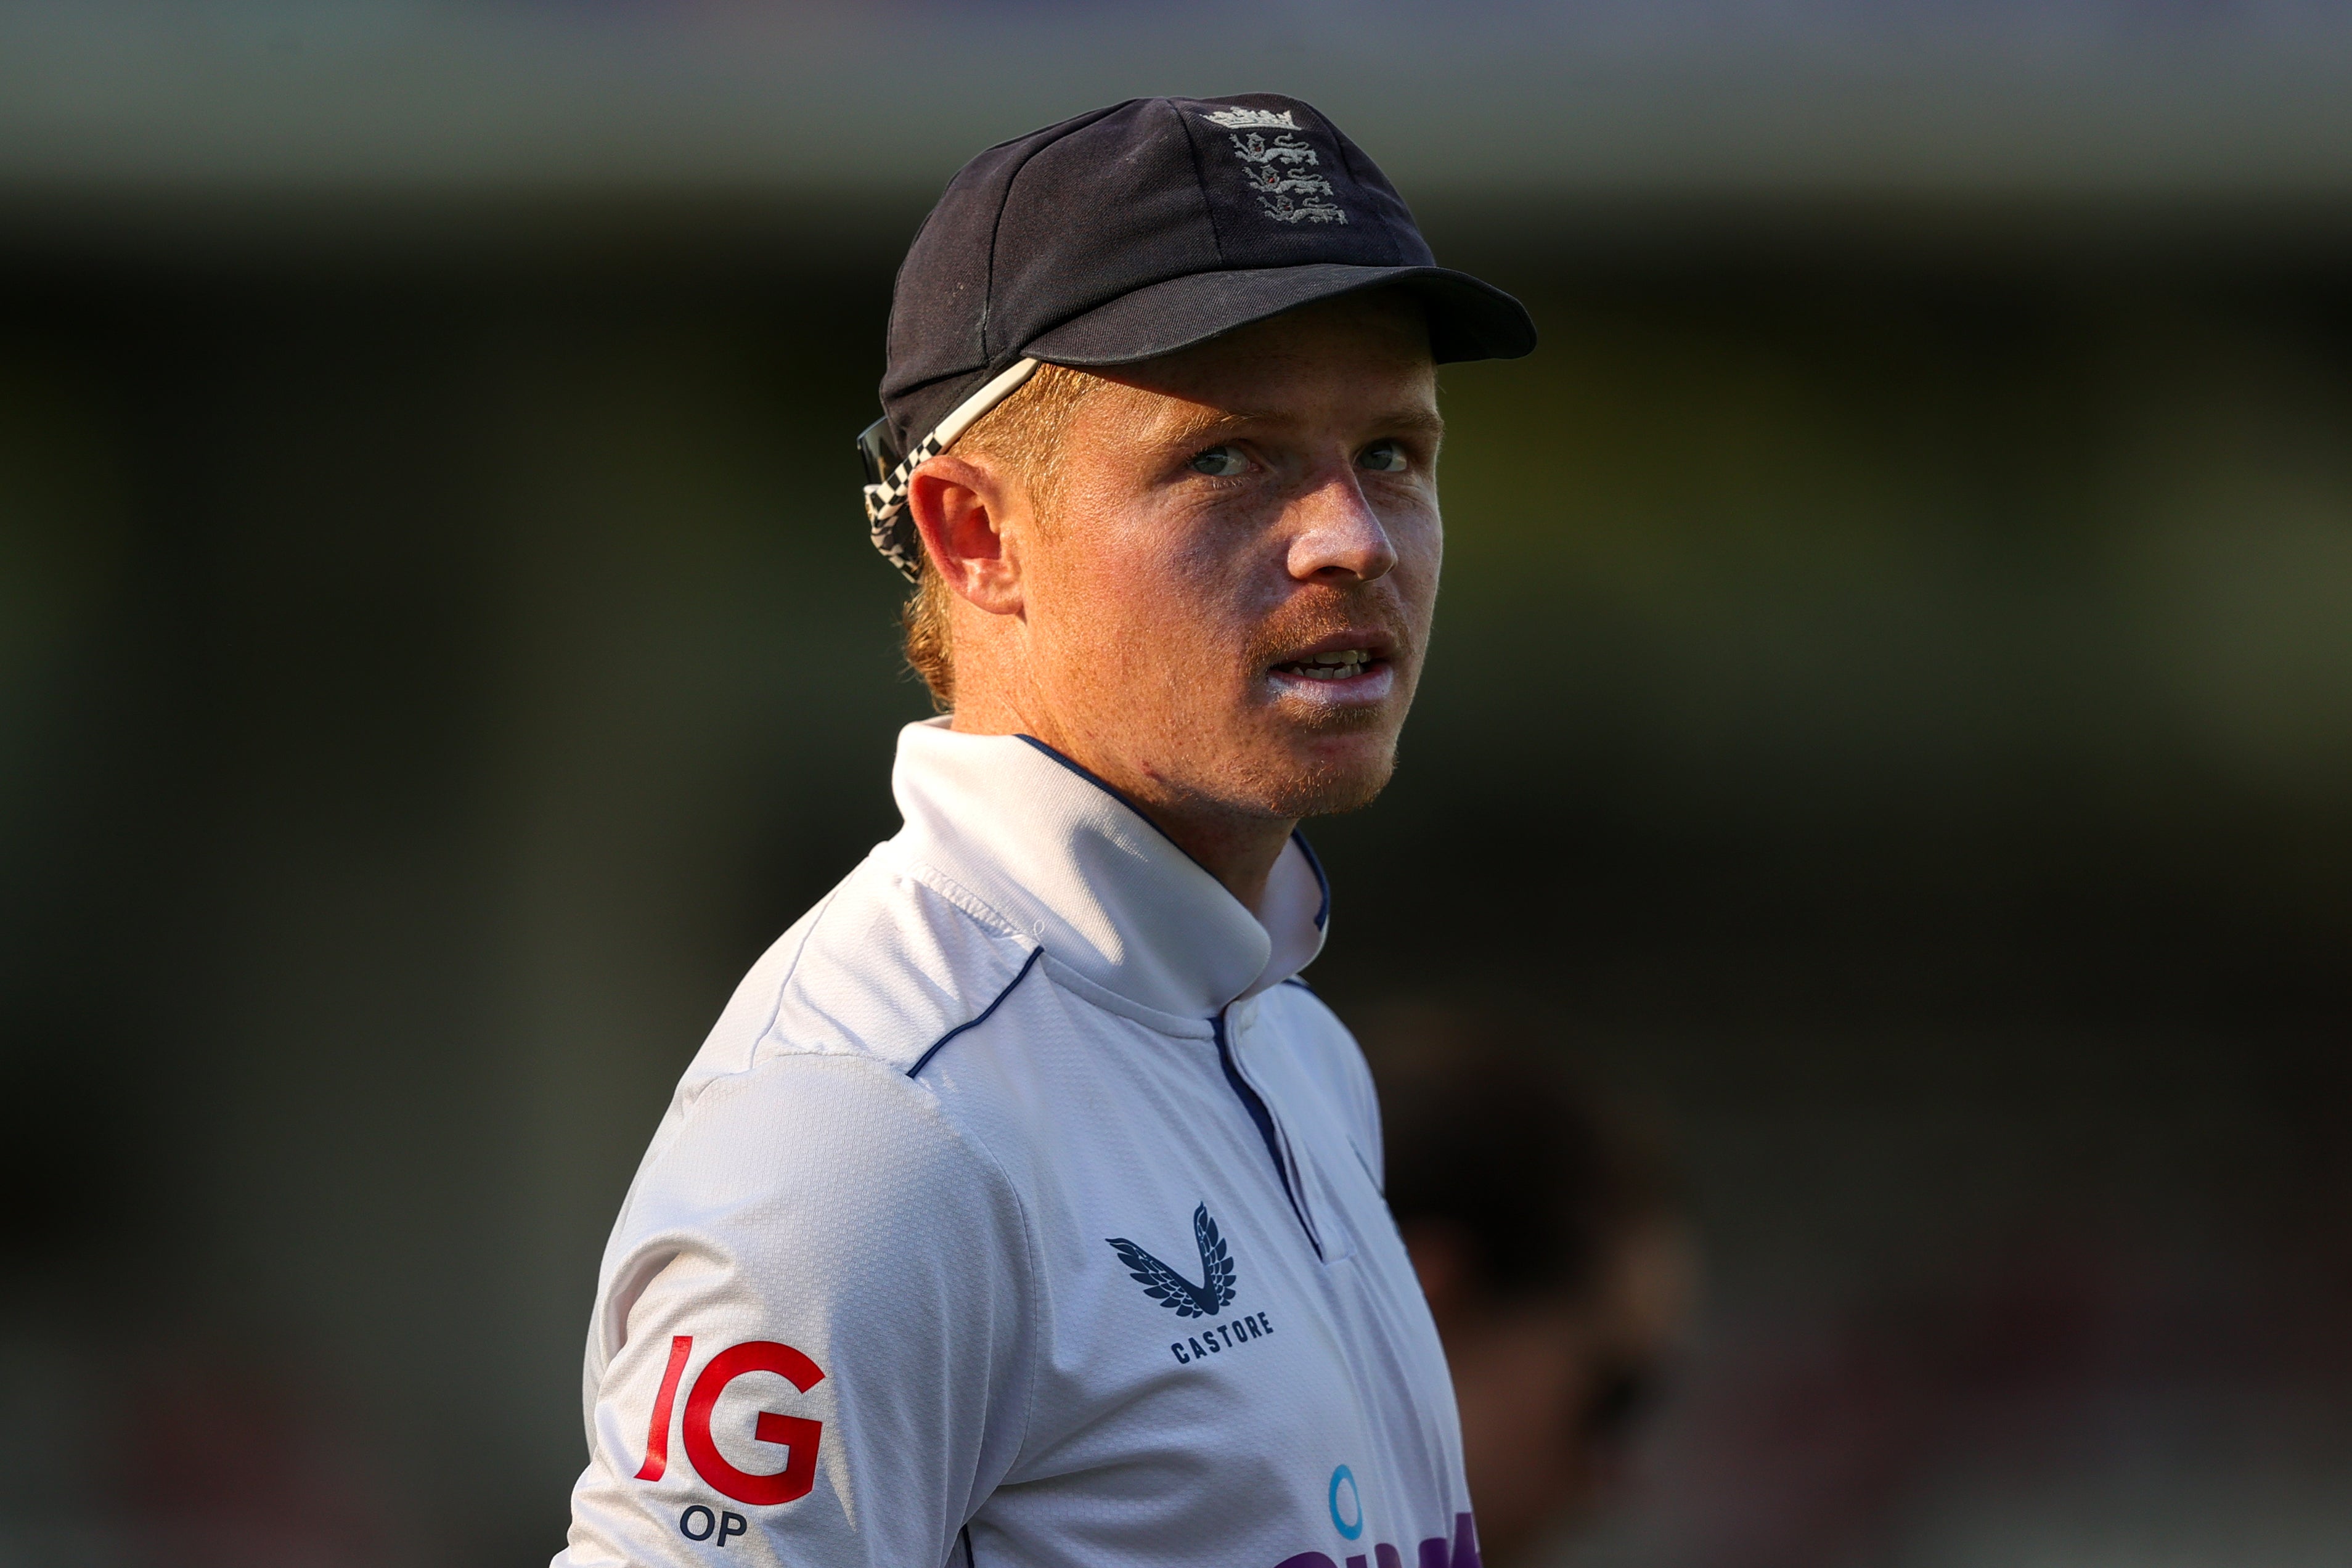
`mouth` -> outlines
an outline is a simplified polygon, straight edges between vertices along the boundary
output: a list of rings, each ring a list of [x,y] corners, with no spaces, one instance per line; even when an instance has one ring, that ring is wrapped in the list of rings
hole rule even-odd
[[[1347,699],[1375,700],[1386,695],[1393,685],[1393,670],[1389,642],[1375,635],[1357,633],[1334,636],[1271,665],[1268,671],[1278,686],[1327,701]]]
[[[1351,647],[1326,653],[1312,654],[1297,660],[1276,664],[1273,668],[1276,673],[1298,676],[1319,681],[1337,681],[1359,679],[1381,662],[1372,649]]]

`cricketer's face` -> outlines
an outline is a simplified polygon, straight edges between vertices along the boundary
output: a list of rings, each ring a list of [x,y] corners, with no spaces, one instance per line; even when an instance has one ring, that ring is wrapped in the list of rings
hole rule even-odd
[[[1110,382],[1079,405],[1066,436],[1051,529],[1024,566],[1034,682],[1113,773],[1164,802],[1288,819],[1364,805],[1388,781],[1430,630],[1443,549],[1435,473],[1441,431],[1433,361],[1419,309],[1393,297],[1349,298],[1290,313],[1157,361],[1095,373]]]

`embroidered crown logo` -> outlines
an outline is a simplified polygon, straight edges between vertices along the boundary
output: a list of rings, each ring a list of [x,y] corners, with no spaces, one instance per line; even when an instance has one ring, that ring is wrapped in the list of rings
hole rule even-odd
[[[1297,130],[1291,110],[1278,111],[1241,108],[1232,108],[1210,112],[1204,116],[1209,121],[1229,131],[1255,128]]]
[[[1347,213],[1335,201],[1333,185],[1318,173],[1319,156],[1297,132],[1290,111],[1232,110],[1209,113],[1204,117],[1228,130],[1228,139],[1245,170],[1245,178],[1265,216],[1283,223],[1347,223]],[[1269,139],[1265,131],[1286,132]]]
[[[1108,1243],[1148,1296],[1174,1311],[1178,1317],[1215,1316],[1235,1298],[1235,1268],[1217,1226],[1202,1203],[1193,1213],[1193,1228],[1204,1280],[1199,1286],[1127,1238],[1107,1238]]]

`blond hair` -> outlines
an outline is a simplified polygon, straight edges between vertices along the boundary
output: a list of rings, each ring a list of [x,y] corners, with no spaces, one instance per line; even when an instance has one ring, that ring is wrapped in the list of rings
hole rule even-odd
[[[1033,506],[1041,516],[1049,512],[1057,498],[1064,439],[1077,407],[1100,383],[1095,375],[1047,363],[971,427],[956,444],[958,452],[984,457],[1025,485]],[[953,708],[955,680],[950,612],[953,595],[926,552],[917,584],[901,610],[907,663],[925,682],[936,710],[945,713]]]

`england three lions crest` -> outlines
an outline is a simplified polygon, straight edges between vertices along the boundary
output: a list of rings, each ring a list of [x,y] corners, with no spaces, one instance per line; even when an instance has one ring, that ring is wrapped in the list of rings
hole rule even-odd
[[[1275,111],[1237,108],[1208,112],[1203,118],[1223,129],[1264,216],[1281,223],[1347,223],[1347,212],[1337,204],[1332,184],[1319,174],[1319,155],[1297,132],[1292,110]]]

